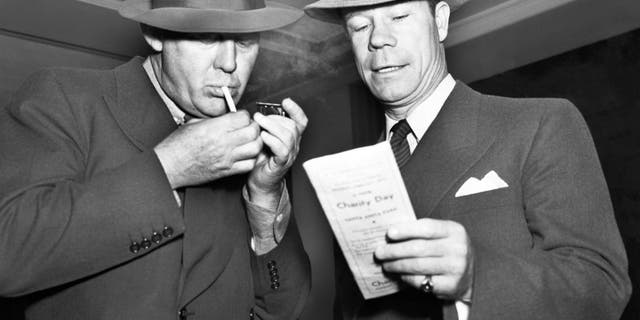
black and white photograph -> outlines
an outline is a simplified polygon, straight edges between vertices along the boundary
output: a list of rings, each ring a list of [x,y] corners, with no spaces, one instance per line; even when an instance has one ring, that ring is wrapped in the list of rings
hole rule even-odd
[[[640,0],[0,0],[0,320],[211,320],[640,320]]]

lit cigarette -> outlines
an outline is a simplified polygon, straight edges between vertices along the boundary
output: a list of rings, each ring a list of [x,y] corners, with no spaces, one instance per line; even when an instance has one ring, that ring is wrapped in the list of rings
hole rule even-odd
[[[237,110],[231,95],[229,90],[228,87],[224,86],[222,86],[222,90],[227,104],[231,112],[236,112]]]

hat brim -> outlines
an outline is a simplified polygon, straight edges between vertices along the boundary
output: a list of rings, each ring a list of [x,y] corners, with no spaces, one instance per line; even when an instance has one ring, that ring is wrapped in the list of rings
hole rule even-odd
[[[304,12],[309,16],[315,19],[331,23],[340,24],[343,22],[340,9],[375,5],[396,1],[398,0],[354,0],[350,1],[340,0],[320,0],[308,5],[304,8]],[[452,12],[464,4],[467,0],[442,0],[449,4]]]
[[[305,14],[296,8],[267,0],[265,8],[235,11],[231,10],[203,9],[168,7],[152,9],[147,2],[138,2],[131,5],[125,5],[119,8],[119,13],[126,18],[155,27],[177,32],[194,33],[246,33],[266,31],[279,28],[295,22]]]

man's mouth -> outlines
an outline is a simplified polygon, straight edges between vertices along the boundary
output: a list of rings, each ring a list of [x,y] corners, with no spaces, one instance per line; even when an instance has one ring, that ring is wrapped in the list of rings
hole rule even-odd
[[[398,66],[387,66],[375,68],[371,69],[376,73],[384,74],[386,73],[390,73],[401,69],[406,65],[402,65]]]
[[[222,86],[215,86],[211,85],[206,87],[213,96],[220,98],[224,98],[224,95],[222,90]],[[230,92],[232,96],[235,96],[236,95],[238,91],[237,88],[233,87],[229,87]]]

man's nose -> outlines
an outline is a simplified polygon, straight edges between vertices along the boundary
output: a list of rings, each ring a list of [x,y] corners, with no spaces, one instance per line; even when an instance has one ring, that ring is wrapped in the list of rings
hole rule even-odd
[[[373,24],[373,28],[370,35],[369,44],[369,51],[372,51],[384,48],[386,46],[395,46],[397,42],[396,38],[392,31],[385,23]]]
[[[231,73],[236,69],[236,47],[234,39],[224,39],[221,43],[214,62],[214,67],[221,69],[226,72]]]

